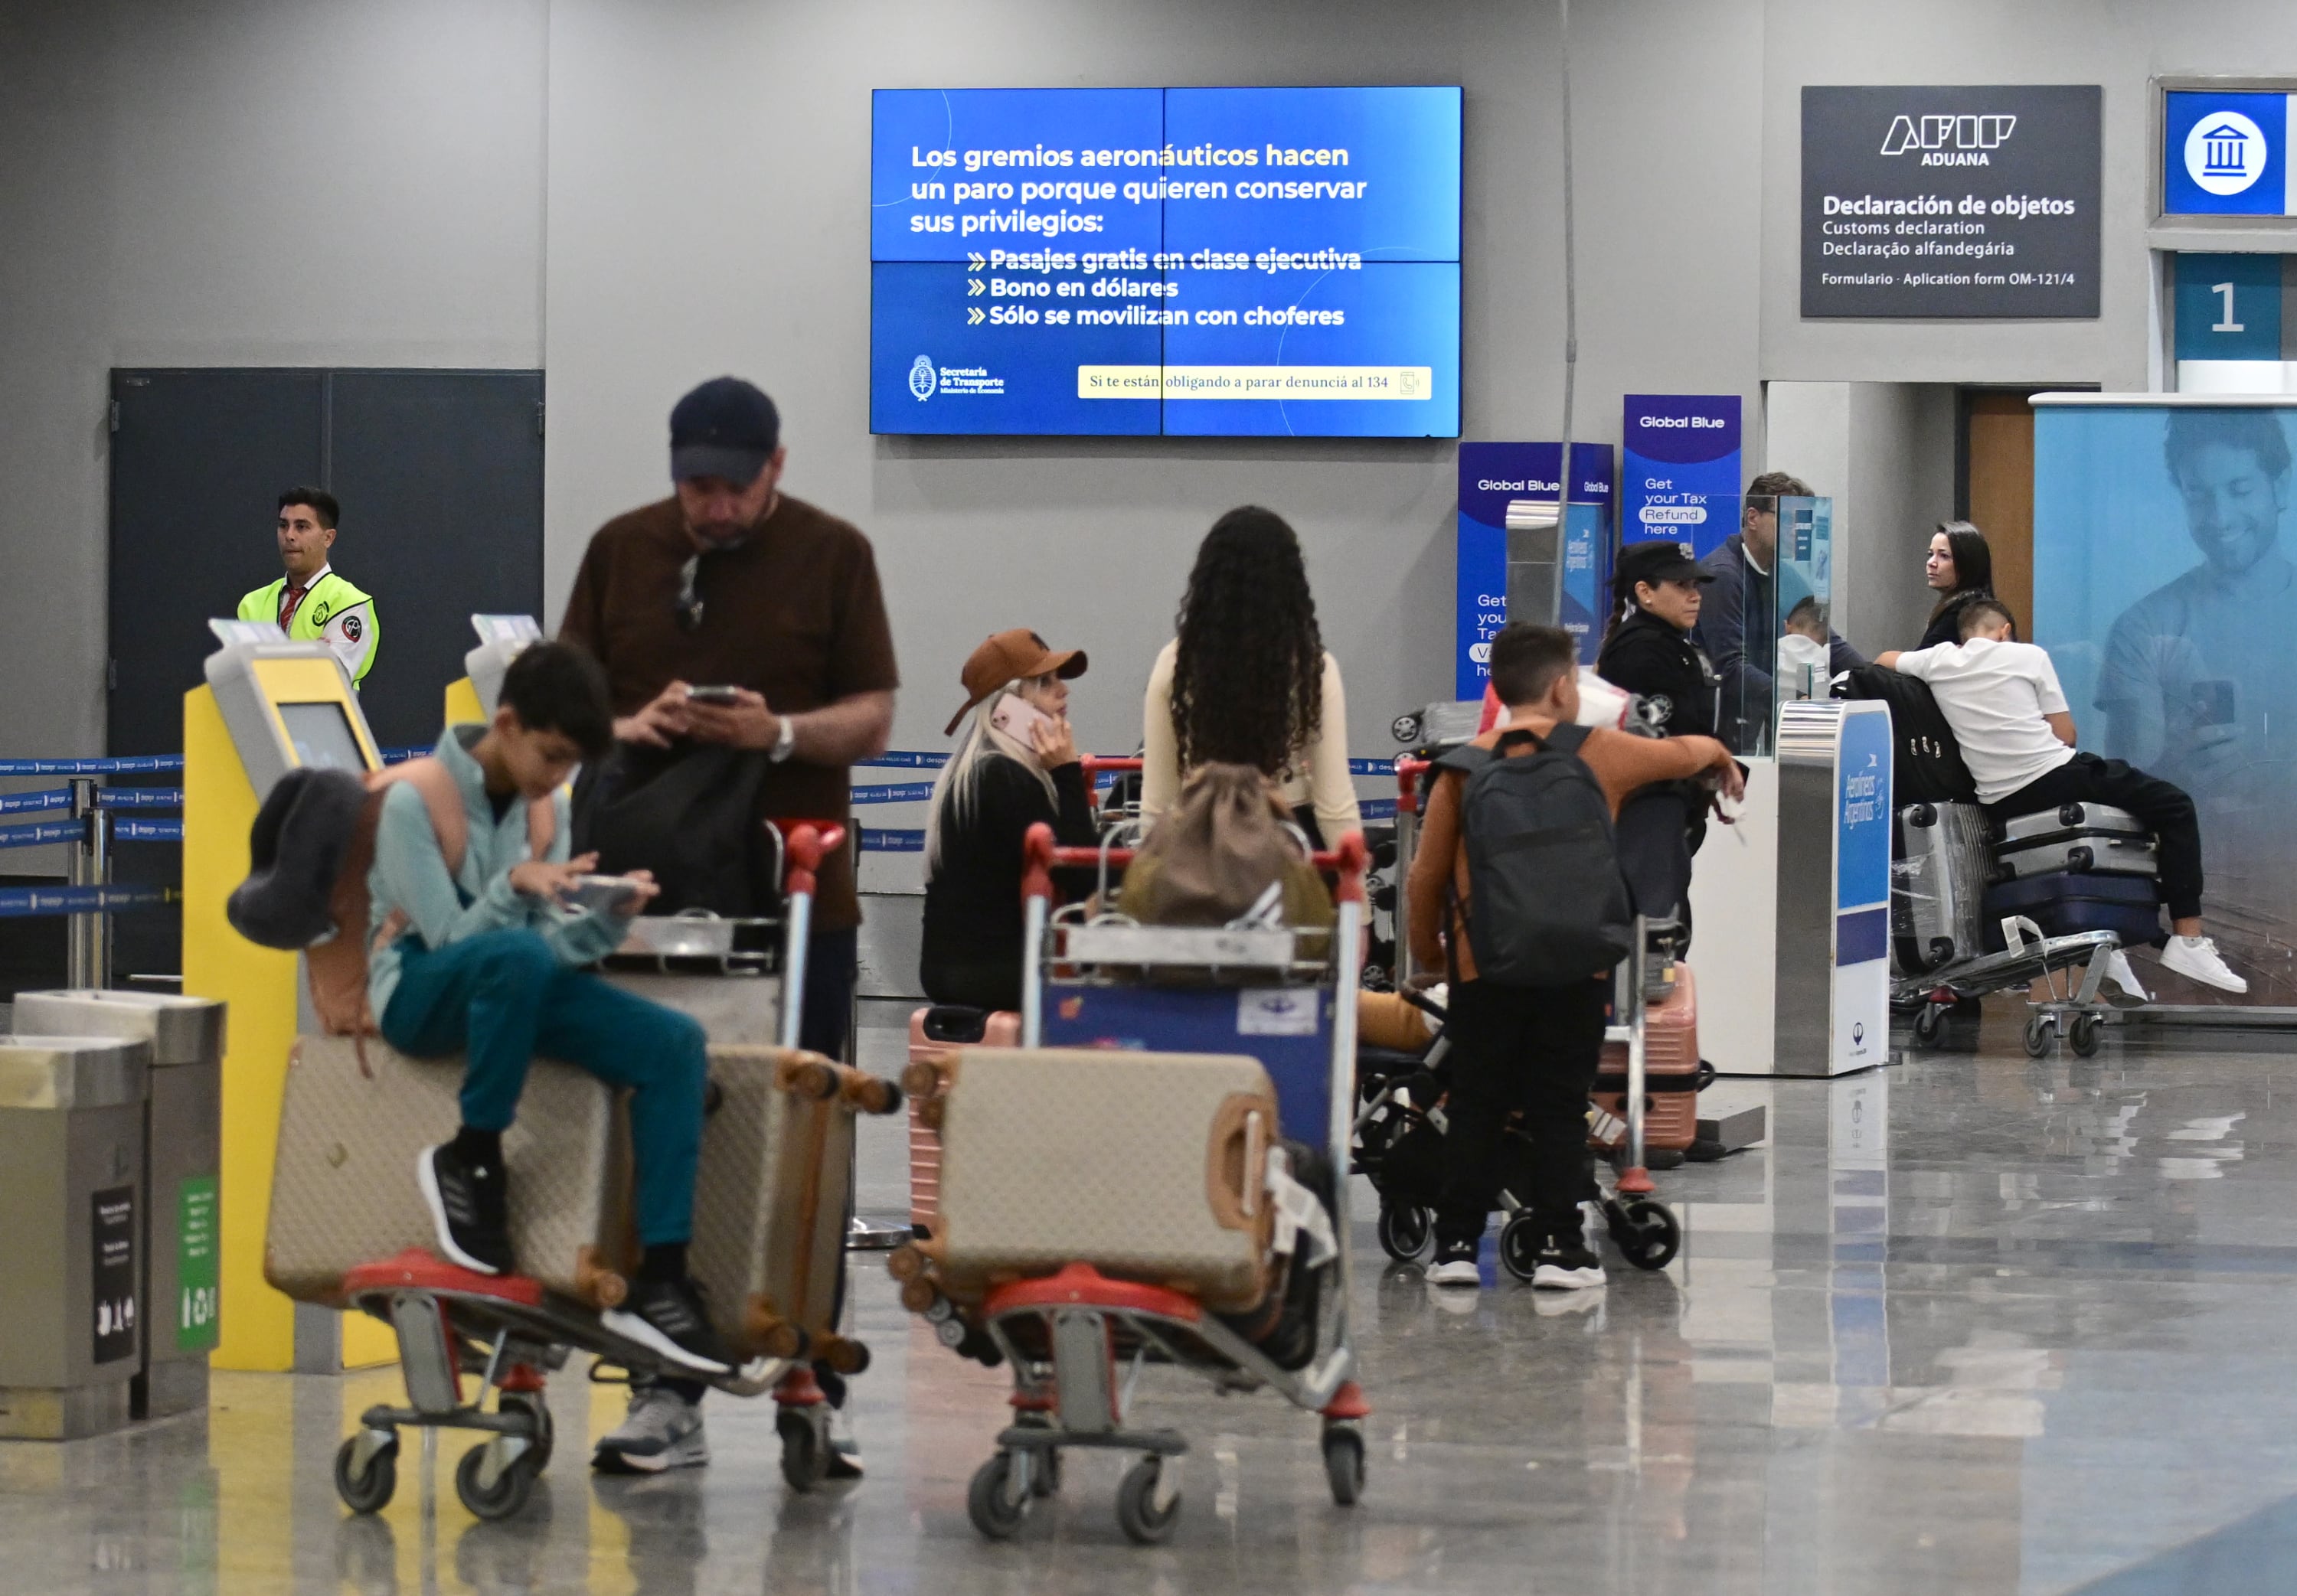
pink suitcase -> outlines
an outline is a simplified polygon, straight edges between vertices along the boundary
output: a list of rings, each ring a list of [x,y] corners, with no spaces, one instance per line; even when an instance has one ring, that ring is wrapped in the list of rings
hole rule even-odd
[[[1021,1016],[1011,1011],[995,1011],[983,1016],[979,1011],[943,1005],[914,1010],[910,1022],[909,1063],[929,1070],[968,1046],[1017,1047]],[[931,1096],[934,1082],[929,1076],[916,1077],[923,1090],[910,1091],[909,1138],[912,1226],[922,1236],[937,1215],[940,1184],[941,1143],[938,1133],[926,1123],[920,1112],[921,1099]],[[974,1024],[986,1019],[979,1035],[972,1034]],[[913,1077],[904,1074],[905,1089]]]

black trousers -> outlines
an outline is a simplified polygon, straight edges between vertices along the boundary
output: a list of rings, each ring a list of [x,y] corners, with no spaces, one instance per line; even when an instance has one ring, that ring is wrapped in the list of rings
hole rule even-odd
[[[1435,1225],[1439,1245],[1474,1245],[1481,1236],[1502,1184],[1503,1132],[1509,1115],[1520,1111],[1530,1148],[1529,1169],[1520,1177],[1527,1189],[1513,1191],[1552,1236],[1576,1237],[1581,1229],[1578,1207],[1593,1182],[1587,1119],[1589,1098],[1600,1058],[1611,983],[1607,977],[1548,988],[1503,988],[1478,979],[1452,987],[1448,1019],[1450,1082],[1445,1148],[1447,1169]]]
[[[2199,826],[2194,803],[2185,790],[2121,761],[2079,752],[2069,761],[1987,809],[1997,823],[2075,802],[2094,802],[2125,810],[2138,818],[2159,836],[2159,885],[2172,920],[2199,917],[2203,888],[2203,871]]]

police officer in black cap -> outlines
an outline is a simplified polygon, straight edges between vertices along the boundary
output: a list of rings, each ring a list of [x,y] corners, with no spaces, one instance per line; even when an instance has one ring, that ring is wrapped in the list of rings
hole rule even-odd
[[[1595,669],[1608,682],[1644,697],[1660,728],[1669,735],[1715,735],[1718,718],[1720,677],[1690,635],[1700,617],[1703,586],[1713,580],[1677,542],[1660,540],[1630,543],[1618,556],[1613,587],[1612,627],[1602,645]]]

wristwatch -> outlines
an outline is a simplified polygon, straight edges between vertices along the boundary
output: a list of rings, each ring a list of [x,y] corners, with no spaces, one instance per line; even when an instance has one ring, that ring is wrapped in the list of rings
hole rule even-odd
[[[778,736],[769,755],[770,762],[779,763],[787,761],[794,752],[795,737],[794,720],[789,715],[779,717]]]

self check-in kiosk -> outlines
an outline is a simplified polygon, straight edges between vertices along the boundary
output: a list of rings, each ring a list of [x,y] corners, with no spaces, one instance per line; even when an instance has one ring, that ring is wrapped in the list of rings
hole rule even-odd
[[[206,685],[185,695],[184,787],[184,991],[227,1003],[230,1020],[222,1071],[220,1338],[212,1361],[217,1368],[325,1373],[393,1361],[395,1350],[389,1329],[366,1319],[295,1304],[264,1281],[263,1255],[276,1141],[289,1053],[300,1031],[312,1028],[298,955],[257,946],[239,935],[226,920],[226,901],[250,869],[249,833],[263,799],[280,778],[295,768],[333,768],[361,773],[381,769],[382,758],[347,673],[324,641],[290,641],[265,621],[211,621],[222,646],[204,662]]]
[[[446,725],[490,720],[498,705],[501,682],[511,661],[523,649],[542,638],[539,622],[531,615],[473,614],[470,618],[480,644],[465,655],[465,676],[447,686],[443,719]]]

